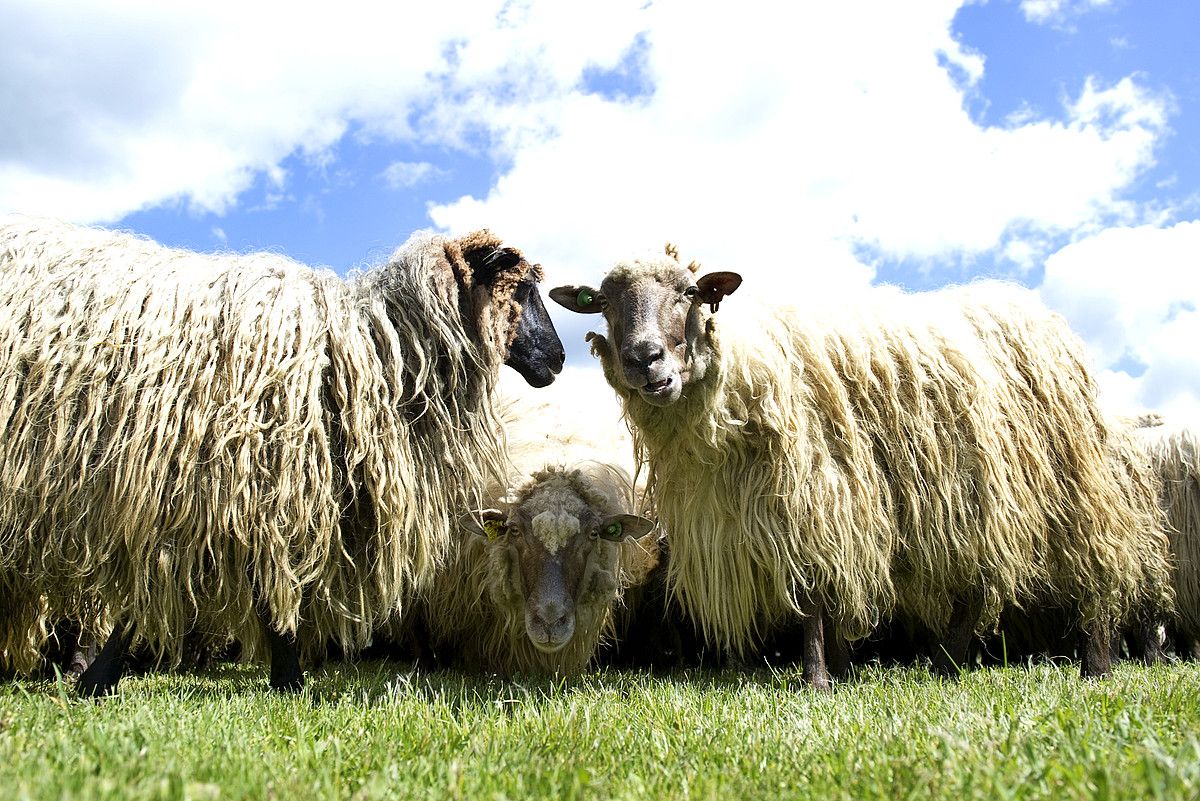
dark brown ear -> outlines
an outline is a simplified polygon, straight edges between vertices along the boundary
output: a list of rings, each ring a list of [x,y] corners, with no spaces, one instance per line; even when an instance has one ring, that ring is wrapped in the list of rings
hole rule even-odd
[[[511,270],[519,265],[523,257],[520,251],[514,248],[504,247],[499,247],[486,251],[469,252],[467,256],[475,277],[478,282],[486,286],[492,286],[500,273]]]
[[[459,519],[459,525],[463,531],[485,538],[490,541],[498,539],[507,534],[506,515],[502,511],[494,509],[487,509],[462,515]]]
[[[701,302],[710,304],[711,311],[716,312],[720,303],[726,296],[734,293],[742,283],[742,278],[738,273],[721,271],[709,273],[697,279],[697,299]]]
[[[550,289],[549,296],[560,305],[572,311],[583,314],[590,314],[602,312],[601,293],[591,287],[568,285]]]

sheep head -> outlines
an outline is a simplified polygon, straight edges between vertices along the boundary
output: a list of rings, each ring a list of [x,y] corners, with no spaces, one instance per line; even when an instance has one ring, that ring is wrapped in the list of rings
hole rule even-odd
[[[624,588],[642,582],[657,562],[651,520],[622,511],[614,496],[582,469],[549,468],[535,474],[507,512],[491,510],[463,521],[466,527],[486,539],[491,600],[503,608],[514,627],[523,626],[524,634],[537,650],[549,655],[558,652],[573,641],[589,656],[594,649],[611,607]]]
[[[679,399],[685,386],[704,377],[710,360],[708,317],[716,311],[721,301],[740,286],[742,278],[733,272],[714,272],[695,278],[695,264],[685,267],[669,252],[668,257],[648,261],[638,260],[620,263],[604,278],[599,291],[585,286],[564,286],[553,289],[549,294],[559,305],[581,314],[603,313],[609,335],[589,334],[594,350],[604,359],[608,373],[623,384],[623,388],[655,406],[669,406]]]
[[[458,265],[459,280],[466,289],[467,312],[478,319],[481,329],[492,329],[489,334],[503,346],[506,364],[515,369],[532,387],[548,386],[563,367],[565,354],[555,327],[545,308],[538,290],[542,275],[541,266],[529,264],[518,249],[502,245],[499,239],[484,230],[447,242],[448,259]]]

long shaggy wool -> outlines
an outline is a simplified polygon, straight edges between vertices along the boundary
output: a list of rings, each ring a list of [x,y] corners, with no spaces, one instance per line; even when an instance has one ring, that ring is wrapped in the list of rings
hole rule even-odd
[[[1171,577],[1176,596],[1176,619],[1183,632],[1193,638],[1200,638],[1200,438],[1190,429],[1176,425],[1157,425],[1138,429],[1135,434],[1161,481],[1160,502],[1167,518],[1171,552],[1175,560]]]
[[[456,240],[425,233],[415,235],[384,265],[344,280],[273,254],[204,255],[162,247],[139,237],[16,217],[0,224],[0,545],[0,574],[12,570],[44,595],[52,613],[73,616],[97,603],[133,621],[140,636],[170,655],[192,627],[256,640],[255,597],[259,598],[276,628],[309,631],[311,641],[365,642],[374,622],[402,607],[445,556],[453,517],[478,487],[505,473],[490,394],[520,311],[511,295],[530,265],[524,262],[498,279],[492,292],[473,283],[469,255],[491,252],[500,242],[485,231]],[[1,646],[10,655],[25,647],[19,633]]]
[[[656,408],[625,388],[603,336],[592,347],[623,402],[640,452],[649,465],[651,497],[671,546],[669,582],[675,595],[711,641],[740,652],[786,616],[798,614],[803,593],[812,593],[828,607],[843,637],[859,638],[892,613],[916,619],[938,633],[945,629],[954,600],[983,596],[981,628],[994,624],[1002,607],[1048,597],[1065,600],[1088,621],[1123,620],[1143,591],[1144,551],[1164,543],[1162,531],[1145,496],[1151,483],[1114,457],[1079,341],[1064,325],[1014,288],[993,284],[918,295],[890,294],[880,302],[837,313],[754,306],[728,316],[745,299],[734,298],[704,324],[714,358],[702,380],[687,386],[677,404]],[[617,269],[657,269],[641,261]]]

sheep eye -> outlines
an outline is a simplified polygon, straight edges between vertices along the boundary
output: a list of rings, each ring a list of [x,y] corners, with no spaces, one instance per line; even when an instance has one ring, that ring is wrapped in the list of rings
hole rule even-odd
[[[698,287],[693,285],[684,290],[684,296],[690,299],[694,298],[698,292]]]
[[[600,533],[601,537],[608,540],[619,541],[623,536],[623,525],[619,522],[608,524]]]

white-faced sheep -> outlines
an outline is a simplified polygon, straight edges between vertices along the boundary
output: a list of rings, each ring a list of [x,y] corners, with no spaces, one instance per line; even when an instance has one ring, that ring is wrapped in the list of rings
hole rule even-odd
[[[427,628],[440,655],[450,654],[472,667],[501,672],[574,673],[586,667],[603,638],[611,633],[613,612],[628,587],[639,584],[657,562],[658,550],[652,522],[636,513],[640,504],[626,467],[633,464],[633,447],[615,404],[561,383],[551,390],[536,393],[536,400],[524,392],[510,393],[500,408],[514,471],[509,485],[495,487],[489,500],[492,508],[462,516],[463,531],[448,567],[435,578],[425,601]]]
[[[1160,481],[1160,503],[1166,515],[1172,555],[1172,581],[1176,598],[1176,613],[1169,620],[1168,630],[1174,635],[1176,650],[1180,656],[1191,657],[1198,654],[1196,646],[1200,638],[1200,437],[1189,428],[1175,424],[1162,424],[1161,418],[1142,419],[1135,433]]]
[[[486,230],[459,238],[417,233],[382,266],[343,279],[274,254],[206,255],[165,248],[137,236],[14,217],[0,223],[0,571],[33,585],[56,617],[73,617],[99,604],[121,622],[79,688],[86,693],[109,692],[120,675],[121,656],[134,636],[175,657],[184,632],[196,629],[270,644],[272,687],[293,688],[303,683],[294,640],[363,644],[376,623],[402,608],[444,559],[457,515],[483,487],[506,473],[491,394],[502,362],[510,364],[532,385],[548,385],[562,366],[563,350],[536,288],[541,271]],[[29,649],[18,635],[2,644],[5,659],[19,663]]]
[[[1147,582],[1145,571],[1164,571],[1163,561],[1142,563],[1140,551],[1163,542],[1161,529],[1115,468],[1080,344],[1063,323],[1015,291],[998,285],[917,295],[890,294],[885,301],[852,311],[802,314],[795,309],[756,307],[735,321],[717,323],[716,306],[742,283],[738,275],[721,271],[698,277],[672,257],[622,262],[607,274],[599,290],[576,286],[555,288],[550,297],[578,313],[604,313],[608,335],[589,334],[608,381],[620,396],[640,451],[648,462],[650,495],[670,545],[669,580],[676,597],[712,640],[737,651],[766,632],[798,614],[804,622],[805,679],[826,688],[823,618],[828,612],[848,639],[860,638],[893,612],[911,617],[945,638],[944,671],[961,659],[973,629],[993,623],[1003,605],[1056,597],[1068,604],[1089,633],[1084,672],[1096,676],[1109,671],[1107,640],[1112,623],[1124,617]]]

